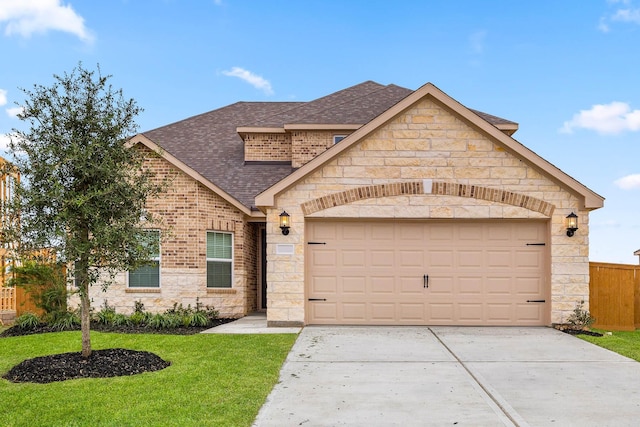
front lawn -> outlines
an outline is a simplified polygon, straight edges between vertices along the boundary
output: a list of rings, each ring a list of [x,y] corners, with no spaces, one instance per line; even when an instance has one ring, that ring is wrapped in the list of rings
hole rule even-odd
[[[597,345],[608,349],[617,353],[640,362],[640,330],[632,331],[614,331],[610,336],[606,331],[596,330],[596,331],[605,334],[601,337],[597,337],[585,335],[577,335],[582,339]]]
[[[171,363],[169,367],[160,371],[131,376],[100,379],[81,379],[47,384],[13,383],[0,378],[0,394],[2,401],[0,408],[0,426],[43,426],[47,425],[84,426],[250,426],[271,389],[277,381],[280,368],[296,337],[294,334],[236,335],[201,334],[191,335],[125,334],[92,332],[92,349],[119,348],[153,352]],[[58,332],[0,339],[0,375],[4,374],[12,367],[25,359],[51,354],[80,351],[80,332]]]

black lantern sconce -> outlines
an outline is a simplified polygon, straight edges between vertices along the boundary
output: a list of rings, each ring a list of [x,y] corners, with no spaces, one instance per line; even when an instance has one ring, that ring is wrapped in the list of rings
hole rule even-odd
[[[279,215],[280,229],[282,230],[282,234],[284,235],[288,235],[289,234],[290,224],[290,215],[285,211],[284,211]]]
[[[574,236],[576,230],[578,230],[578,216],[573,212],[566,217],[567,221],[567,231],[566,233],[568,237],[570,237]]]

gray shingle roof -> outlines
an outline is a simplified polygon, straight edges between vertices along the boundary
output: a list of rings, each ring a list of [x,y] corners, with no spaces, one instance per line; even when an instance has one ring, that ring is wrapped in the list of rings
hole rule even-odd
[[[146,137],[249,208],[254,208],[254,197],[294,171],[290,165],[270,163],[244,163],[244,144],[237,132],[237,127],[282,127],[286,124],[366,124],[414,91],[394,85],[382,85],[371,81],[367,81],[309,102],[240,102],[143,133]],[[513,122],[473,110],[481,117],[494,125]]]

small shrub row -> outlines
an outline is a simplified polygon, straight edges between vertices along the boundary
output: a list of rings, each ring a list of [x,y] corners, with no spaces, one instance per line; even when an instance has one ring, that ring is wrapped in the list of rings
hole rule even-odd
[[[182,304],[174,303],[172,308],[162,313],[150,313],[144,310],[144,306],[140,301],[136,301],[134,311],[131,315],[117,313],[114,307],[108,305],[106,301],[100,310],[91,316],[92,323],[114,328],[123,327],[131,327],[157,329],[168,329],[194,327],[206,327],[213,325],[218,316],[218,311],[208,306],[204,306],[196,299],[196,307],[189,305],[185,308]],[[29,312],[18,317],[15,322],[15,326],[25,331],[31,331],[44,326],[60,331],[77,329],[81,323],[78,311],[59,311],[47,313],[41,317]]]
[[[173,307],[163,313],[150,313],[145,311],[144,306],[140,301],[136,301],[134,311],[131,315],[126,315],[116,312],[115,308],[110,306],[106,302],[100,311],[93,316],[93,320],[98,323],[108,326],[127,326],[148,327],[154,329],[169,329],[183,327],[206,327],[213,324],[213,321],[218,318],[218,311],[208,306],[203,306],[197,298],[195,308],[189,304],[186,308],[182,304],[174,303]]]

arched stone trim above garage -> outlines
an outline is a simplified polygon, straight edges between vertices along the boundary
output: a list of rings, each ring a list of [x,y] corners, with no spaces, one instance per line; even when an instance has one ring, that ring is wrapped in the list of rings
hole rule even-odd
[[[330,194],[303,203],[301,207],[305,216],[330,208],[344,205],[358,201],[367,199],[406,195],[414,195],[431,194],[463,197],[496,202],[524,208],[550,217],[556,206],[534,197],[515,192],[469,184],[450,183],[441,181],[422,180],[420,181],[412,181],[364,186]]]

